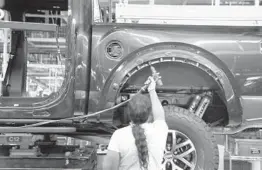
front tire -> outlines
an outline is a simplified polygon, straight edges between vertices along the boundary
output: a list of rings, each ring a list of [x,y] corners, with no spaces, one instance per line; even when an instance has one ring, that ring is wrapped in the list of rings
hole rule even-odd
[[[201,119],[187,110],[185,109],[173,106],[165,106],[166,119],[169,129],[170,130],[167,139],[165,154],[163,161],[163,170],[217,170],[218,168],[219,157],[218,152],[216,141],[210,129],[206,123]]]

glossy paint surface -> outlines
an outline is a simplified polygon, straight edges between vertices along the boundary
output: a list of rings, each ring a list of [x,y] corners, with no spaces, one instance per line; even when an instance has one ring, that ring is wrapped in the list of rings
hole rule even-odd
[[[72,18],[72,22],[75,23],[75,30],[71,30],[74,36],[71,39],[71,44],[75,44],[74,49],[68,50],[72,52],[74,64],[75,72],[75,84],[74,88],[75,96],[75,112],[89,112],[86,103],[89,102],[85,100],[89,98],[89,83],[88,83],[90,71],[90,67],[91,61],[90,62],[91,53],[90,49],[91,45],[92,25],[92,1],[80,0],[72,0],[71,2]]]
[[[90,98],[90,100],[99,100],[99,97],[106,98],[106,102],[99,106],[93,104],[89,109],[102,109],[99,107],[106,107],[115,99],[107,99],[107,90],[112,91],[112,88],[104,89],[111,85],[115,75],[112,72],[120,71],[125,72],[126,70],[121,67],[127,67],[126,61],[130,61],[125,57],[135,57],[128,55],[131,53],[143,47],[155,44],[167,42],[180,43],[191,46],[190,48],[203,50],[210,53],[213,57],[207,59],[214,64],[213,68],[217,67],[221,72],[226,75],[229,83],[225,90],[232,88],[232,95],[226,94],[226,99],[228,103],[233,96],[237,101],[242,95],[251,96],[262,96],[261,82],[262,65],[261,42],[261,33],[259,28],[251,27],[216,27],[184,26],[170,26],[148,25],[137,25],[113,24],[111,25],[96,25],[93,27],[92,44],[92,62],[90,82],[90,89],[98,98]],[[119,58],[110,58],[106,52],[107,46],[111,41],[118,41],[121,45],[123,49],[122,52],[123,55]],[[242,113],[240,102],[239,100],[234,104],[236,109],[228,110],[229,112],[233,112],[237,110],[241,113],[233,113],[241,117]],[[115,94],[110,96],[109,98],[114,98]],[[235,121],[238,122],[242,120],[238,119]],[[163,75],[166,76],[171,76],[172,72],[170,75]],[[118,64],[122,62],[123,64]]]

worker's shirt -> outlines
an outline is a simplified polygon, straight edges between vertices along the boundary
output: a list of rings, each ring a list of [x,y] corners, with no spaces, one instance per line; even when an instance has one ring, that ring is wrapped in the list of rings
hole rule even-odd
[[[140,170],[140,167],[138,155],[134,137],[132,133],[132,129],[131,125],[123,128],[116,130],[112,136],[108,148],[108,150],[114,151],[120,153],[120,166],[119,170]],[[140,126],[144,128],[147,142],[148,150],[149,155],[148,170],[161,170],[161,164],[163,159],[166,142],[168,131],[168,126],[164,120],[157,120],[152,123],[145,123]]]

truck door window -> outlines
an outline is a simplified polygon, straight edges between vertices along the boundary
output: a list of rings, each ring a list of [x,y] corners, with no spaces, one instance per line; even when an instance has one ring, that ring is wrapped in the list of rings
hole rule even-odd
[[[56,33],[52,32],[30,31],[23,31],[23,35],[22,39],[13,42],[9,36],[11,36],[11,30],[0,29],[0,40],[2,46],[0,55],[1,75],[2,86],[1,93],[1,97],[24,97],[41,98],[49,96],[50,94],[58,92],[60,90],[65,79],[65,74],[69,66],[66,62],[67,61],[66,50],[67,15],[67,12],[59,11],[51,11],[38,10],[34,11],[28,11],[24,17],[26,22],[31,22],[55,24],[59,25],[59,31]],[[10,55],[10,43],[14,43],[23,41],[19,45],[23,44],[23,50],[19,51],[24,53],[23,61],[19,61],[19,54]],[[15,77],[20,75],[24,76],[19,81],[19,83]],[[16,88],[20,88],[23,89],[15,93]],[[23,74],[15,74],[17,73],[21,73],[22,70]]]
[[[47,11],[40,11],[38,15],[34,14],[27,13],[26,17],[30,22],[35,21],[35,18],[39,22],[55,24],[59,25],[59,30],[57,35],[53,32],[38,32],[34,31],[30,32],[27,32],[27,62],[26,85],[26,90],[24,95],[27,97],[46,97],[53,93],[57,92],[62,86],[64,80],[66,67],[66,31],[67,21],[65,17],[66,13],[65,12]],[[43,16],[48,15],[49,17]]]

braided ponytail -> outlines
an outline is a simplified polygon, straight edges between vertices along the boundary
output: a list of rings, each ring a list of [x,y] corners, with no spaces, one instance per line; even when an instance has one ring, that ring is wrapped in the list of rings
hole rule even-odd
[[[147,96],[141,94],[137,94],[139,95],[134,96],[132,100],[128,103],[126,110],[132,122],[132,132],[135,139],[135,144],[137,149],[139,161],[141,169],[146,170],[148,170],[148,162],[149,158],[148,147],[145,132],[141,125],[147,121],[151,112],[151,102]]]
[[[139,161],[141,168],[144,168],[144,170],[148,170],[148,159],[149,155],[148,154],[148,150],[146,138],[144,131],[144,130],[140,125],[136,125],[136,124],[132,126],[132,132],[135,139],[135,143],[137,148],[138,153]]]

